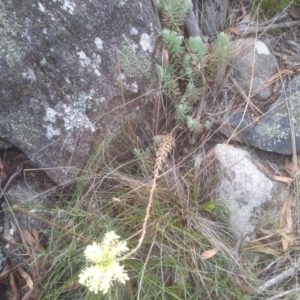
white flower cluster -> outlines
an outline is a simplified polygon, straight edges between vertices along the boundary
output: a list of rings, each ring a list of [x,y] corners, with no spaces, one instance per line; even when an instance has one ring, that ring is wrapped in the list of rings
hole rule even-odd
[[[101,244],[93,243],[93,245],[88,245],[84,253],[87,260],[91,265],[83,270],[79,276],[79,283],[89,288],[90,291],[96,294],[101,290],[105,295],[111,286],[113,281],[119,281],[124,284],[129,278],[127,274],[124,270],[124,266],[121,266],[117,260],[117,258],[124,252],[129,250],[126,245],[126,242],[120,242],[119,239],[121,238],[112,231],[106,233],[103,240]]]

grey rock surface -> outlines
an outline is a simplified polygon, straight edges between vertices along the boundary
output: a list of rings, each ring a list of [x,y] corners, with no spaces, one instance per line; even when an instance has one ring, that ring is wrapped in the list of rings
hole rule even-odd
[[[214,195],[214,199],[228,210],[228,218],[232,232],[238,237],[242,235],[249,238],[254,238],[258,228],[266,229],[277,228],[280,217],[281,208],[288,195],[288,189],[284,184],[273,181],[265,175],[255,166],[251,160],[251,154],[244,150],[228,145],[219,144],[213,149],[214,153],[215,161],[213,162],[216,179],[214,183],[215,188]]]
[[[246,94],[250,93],[254,100],[264,100],[272,95],[273,86],[271,85],[261,90],[259,89],[263,83],[278,71],[277,61],[265,43],[255,38],[250,38],[248,39],[242,39],[232,42],[233,59],[232,63],[236,74],[236,79],[245,90]]]
[[[188,34],[188,36],[195,37],[201,36],[200,31],[198,19],[197,19],[194,11],[192,10],[190,10],[187,15],[185,20],[185,24],[184,25],[186,30]]]
[[[7,149],[12,147],[14,146],[5,140],[0,138],[0,149]]]
[[[126,1],[114,0],[66,1],[60,0],[43,2],[35,0],[28,1],[1,1],[0,6],[1,25],[0,32],[0,136],[25,152],[27,156],[45,170],[54,181],[60,184],[77,176],[89,155],[103,140],[108,135],[115,131],[129,117],[142,125],[144,133],[148,130],[146,124],[153,124],[153,105],[151,97],[139,97],[153,88],[155,83],[154,68],[154,42],[160,31],[160,22],[151,0],[138,0]],[[131,103],[125,106],[124,101]]]
[[[216,34],[224,30],[227,17],[228,1],[228,0],[209,0],[200,2],[200,5],[202,2],[201,12],[200,27],[202,28],[203,34],[208,35]]]
[[[50,210],[54,208],[56,204],[55,202],[55,198],[50,196],[42,190],[40,186],[34,183],[29,181],[25,182],[21,181],[17,181],[14,183],[12,183],[6,195],[8,201],[10,206],[16,205],[21,207],[30,212],[48,220],[52,220],[52,216]],[[38,230],[45,230],[49,231],[50,227],[47,224],[21,212],[14,210],[13,213],[5,200],[2,205],[9,220],[11,225],[17,230],[21,228],[26,228],[30,233],[33,227]]]
[[[252,144],[261,149],[284,154],[293,154],[293,138],[295,142],[296,151],[300,151],[300,76],[295,77],[286,90],[282,92],[278,100],[270,107],[265,115],[260,119],[251,136]]]
[[[57,199],[41,188],[39,184],[32,179],[30,179],[25,181],[17,180],[10,185],[8,190],[5,195],[6,200],[2,202],[1,208],[5,214],[4,218],[7,222],[4,226],[3,239],[9,242],[7,242],[3,249],[5,256],[14,267],[25,265],[28,258],[25,253],[20,250],[20,245],[17,243],[22,243],[21,234],[24,229],[28,231],[28,233],[34,236],[33,229],[34,229],[38,232],[39,240],[39,245],[43,246],[49,242],[49,238],[52,228],[46,221],[53,221],[57,212],[53,212],[57,206]],[[11,208],[14,206],[18,206],[28,212],[29,214]],[[29,239],[25,238],[26,242],[31,246],[32,246]],[[1,263],[1,251],[0,253],[0,265]],[[38,218],[42,218],[42,220],[36,219]]]
[[[255,125],[250,116],[241,112],[236,113],[231,116],[229,120],[229,126],[224,126],[222,132],[229,137],[235,130],[235,135],[234,139],[247,144],[258,148],[262,150],[284,154],[293,154],[293,139],[295,143],[296,152],[300,150],[300,75],[297,75],[292,81],[286,90],[282,92],[278,100],[275,101],[270,107],[265,115],[261,117],[257,124]]]
[[[6,258],[1,248],[0,250],[0,272],[1,272],[5,265],[6,259]]]

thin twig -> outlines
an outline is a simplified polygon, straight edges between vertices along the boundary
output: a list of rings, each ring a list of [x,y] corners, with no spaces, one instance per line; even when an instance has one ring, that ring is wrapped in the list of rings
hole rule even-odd
[[[255,114],[255,110],[261,114],[262,116],[263,114],[259,108],[255,105],[254,104],[250,99],[245,93],[242,88],[239,84],[235,79],[233,76],[229,76],[230,79],[234,85],[238,90],[244,100],[250,107],[253,111]]]
[[[249,35],[249,34],[265,32],[269,30],[281,29],[283,28],[292,27],[300,25],[300,21],[288,21],[290,22],[286,22],[277,24],[271,24],[267,26],[252,26],[248,27],[244,30],[239,30],[241,34],[245,35]]]
[[[148,220],[150,216],[150,211],[153,201],[153,197],[156,186],[156,182],[158,175],[158,169],[156,173],[155,173],[152,185],[152,187],[150,192],[148,205],[146,210],[146,214],[144,220],[142,228],[142,233],[138,243],[137,246],[125,255],[119,259],[120,261],[128,258],[137,252],[137,251],[140,247],[145,237],[146,233],[147,226]]]
[[[31,217],[36,219],[53,227],[63,231],[70,234],[71,235],[75,236],[80,239],[85,240],[92,243],[94,241],[81,235],[68,229],[62,227],[62,226],[55,224],[55,223],[48,220],[29,211],[17,205],[14,205],[11,207],[13,211],[14,210],[21,212]]]
[[[279,283],[288,278],[292,276],[299,270],[300,266],[300,260],[298,260],[294,265],[282,273],[272,278],[257,289],[257,293],[260,294],[264,292],[269,288],[274,285]]]
[[[291,133],[292,151],[292,160],[294,165],[293,167],[296,171],[298,166],[298,161],[297,152],[295,132],[294,123],[294,116],[292,112],[292,108],[289,99],[286,99],[286,105],[289,118],[290,128]]]
[[[257,25],[261,26],[265,26],[280,20],[286,18],[288,15],[288,13],[286,12],[282,13],[280,13],[276,15],[272,18],[263,22],[262,22]]]
[[[276,264],[281,260],[284,258],[285,258],[285,256],[281,256],[277,258],[266,266],[266,267],[258,272],[258,276],[261,276],[267,272],[270,268]]]
[[[293,294],[299,293],[300,288],[298,287],[295,288],[276,295],[266,299],[267,300],[272,300],[281,299],[281,298],[289,295],[290,297]],[[286,299],[285,297],[284,299]]]

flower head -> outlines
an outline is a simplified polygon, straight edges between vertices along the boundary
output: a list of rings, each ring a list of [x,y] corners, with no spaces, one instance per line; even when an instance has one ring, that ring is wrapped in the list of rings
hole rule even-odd
[[[103,244],[106,245],[110,245],[118,241],[120,237],[120,236],[116,235],[114,231],[111,231],[106,233],[103,239]]]
[[[121,255],[125,251],[129,250],[126,245],[126,242],[118,240],[121,238],[112,231],[107,233],[106,233],[101,244],[93,243],[92,245],[88,245],[84,253],[86,258],[92,265],[86,268],[80,273],[79,278],[79,283],[86,286],[90,291],[96,294],[100,291],[104,294],[108,292],[108,290],[111,286],[113,281],[119,281],[124,284],[129,278],[127,274],[124,270],[124,266],[121,266],[117,260],[117,257]]]
[[[121,255],[123,253],[129,250],[129,249],[126,245],[128,244],[125,242],[119,242],[115,244],[114,247],[110,247],[110,249],[113,255],[117,257]]]
[[[105,294],[108,290],[110,286],[110,284],[111,278],[109,278],[104,270],[99,265],[95,265],[87,268],[84,270],[82,272],[79,276],[79,283],[86,286],[90,291],[95,293],[96,294],[100,291],[101,291]]]
[[[101,257],[102,249],[101,245],[98,244],[94,242],[93,241],[93,245],[88,245],[85,251],[84,252],[86,259],[89,261],[96,263],[99,261],[101,261]]]

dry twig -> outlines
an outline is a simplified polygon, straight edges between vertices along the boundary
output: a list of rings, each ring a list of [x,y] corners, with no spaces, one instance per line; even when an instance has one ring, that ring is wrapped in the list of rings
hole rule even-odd
[[[150,216],[150,211],[152,204],[154,196],[154,192],[156,188],[156,183],[157,179],[159,176],[159,172],[162,168],[162,166],[166,159],[168,155],[171,151],[173,147],[174,143],[174,138],[173,140],[172,132],[171,134],[161,135],[162,141],[157,151],[156,152],[156,161],[154,169],[154,175],[150,192],[149,198],[148,205],[146,209],[146,213],[143,224],[142,229],[142,233],[138,243],[137,246],[128,253],[119,259],[120,261],[128,258],[132,255],[135,254],[140,247],[141,246],[146,234],[146,232],[148,220]],[[175,127],[173,130],[174,131]]]
[[[266,282],[261,286],[257,289],[257,294],[260,294],[264,292],[272,286],[279,283],[288,278],[292,276],[299,270],[300,266],[300,260],[298,260],[294,265],[285,271],[278,275],[272,278]]]
[[[245,102],[249,105],[253,112],[255,113],[255,110],[261,114],[262,116],[263,114],[260,109],[256,106],[254,104],[250,99],[245,93],[242,88],[239,84],[235,79],[233,76],[229,76],[230,79],[236,88],[237,88]]]
[[[300,289],[298,288],[300,287],[296,287],[294,288],[289,290],[276,295],[266,299],[267,300],[268,300],[285,299],[287,299],[282,297],[290,296],[296,294],[298,294]]]
[[[300,21],[288,21],[290,22],[285,22],[277,24],[271,24],[267,26],[260,26],[260,24],[257,25],[259,26],[252,26],[248,27],[244,30],[239,30],[239,33],[242,35],[249,35],[255,33],[260,33],[265,32],[271,30],[286,28],[288,28],[300,25]]]
[[[265,26],[271,24],[272,24],[277,21],[281,20],[287,17],[288,17],[288,13],[286,12],[282,13],[280,13],[276,15],[272,18],[260,23],[259,22],[259,26]]]

